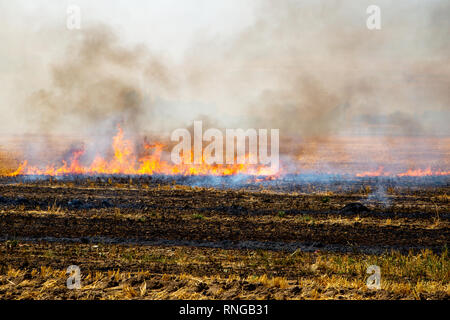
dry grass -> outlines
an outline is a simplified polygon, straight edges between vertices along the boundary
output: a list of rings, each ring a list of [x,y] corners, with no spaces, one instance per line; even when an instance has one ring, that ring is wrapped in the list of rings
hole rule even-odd
[[[449,297],[450,268],[447,248],[438,254],[428,250],[405,253],[392,252],[376,255],[356,253],[308,252],[289,252],[258,250],[230,250],[184,247],[159,247],[98,244],[36,243],[8,240],[0,244],[0,298],[11,299],[282,299],[327,299],[334,298],[357,299],[418,299],[427,298],[440,299]],[[178,231],[205,232],[201,239],[215,242],[213,230],[218,236],[230,231],[230,240],[245,235],[244,239],[254,239],[244,233],[251,229],[263,239],[272,231],[275,242],[287,234],[296,236],[282,241],[297,240],[296,231],[305,229],[308,240],[317,235],[331,235],[322,242],[320,236],[312,241],[324,244],[337,244],[353,248],[366,244],[367,234],[363,231],[375,229],[373,239],[385,240],[377,235],[393,234],[403,241],[403,230],[395,231],[404,227],[411,239],[427,240],[414,235],[426,229],[436,229],[427,233],[429,241],[425,245],[436,249],[442,243],[448,229],[448,195],[439,190],[417,195],[397,190],[388,213],[382,208],[370,207],[376,214],[342,214],[339,210],[347,203],[359,201],[361,193],[369,192],[364,186],[360,192],[343,195],[329,191],[316,190],[314,194],[284,194],[280,196],[275,191],[255,192],[220,190],[209,191],[205,188],[194,188],[172,184],[160,186],[145,184],[138,185],[139,180],[119,180],[109,179],[99,183],[95,192],[79,192],[97,185],[92,181],[70,182],[46,181],[41,183],[47,197],[42,203],[38,188],[19,184],[4,189],[5,205],[0,211],[14,223],[4,223],[5,234],[25,228],[27,224],[13,224],[17,221],[47,221],[43,215],[56,215],[54,222],[77,216],[85,234],[91,235],[88,227],[97,225],[88,219],[99,218],[109,222],[107,233],[100,230],[99,235],[108,234],[128,237],[127,231],[133,231],[142,226],[142,237],[167,230],[170,224],[194,226],[190,229],[173,228],[172,238]],[[111,191],[114,186],[127,189],[123,194],[125,198],[142,200],[142,206],[130,209],[119,195],[112,207],[88,210],[75,210],[66,206],[57,188],[72,188],[63,192],[77,198],[110,199],[117,190]],[[82,272],[82,288],[78,290],[67,290],[65,269],[72,264],[80,265]],[[366,288],[367,270],[368,265],[380,265],[382,275],[381,290],[373,291]],[[55,231],[42,222],[36,229],[41,233],[46,231],[61,236],[72,229],[59,228]],[[190,210],[167,211],[168,206],[177,208],[192,199]],[[357,234],[356,230],[362,234],[361,243],[349,241],[347,235]],[[12,205],[22,193],[30,201],[17,205]],[[240,208],[257,213],[240,216]],[[417,244],[412,240],[398,247],[405,248]],[[124,227],[124,233],[113,231],[118,227]],[[410,212],[418,213],[420,217],[408,216]],[[379,242],[368,242],[382,249]],[[214,231],[214,226],[228,227]],[[397,242],[387,243],[396,248]],[[339,235],[342,242],[335,242]]]
[[[78,290],[67,290],[66,285],[67,276],[65,268],[55,269],[49,266],[30,268],[10,267],[0,273],[0,297],[7,299],[47,299],[51,298],[78,299],[280,299],[327,299],[334,298],[357,299],[420,299],[424,297],[448,297],[450,293],[450,262],[446,248],[439,255],[427,250],[415,253],[403,254],[393,252],[377,255],[295,252],[294,254],[259,250],[245,252],[233,250],[182,248],[145,248],[101,245],[96,249],[98,257],[111,262],[120,264],[128,270],[96,268],[96,264],[80,265],[82,272],[82,288]],[[373,264],[381,267],[381,290],[376,291],[367,289],[365,282],[368,276],[366,272],[368,266]],[[74,247],[72,249],[77,256],[93,260],[97,259],[89,245]],[[163,265],[167,267],[172,266],[177,270],[192,270],[179,273],[169,271],[161,274],[149,271]],[[53,261],[63,253],[52,247],[50,256],[43,252],[42,259]],[[12,250],[11,254],[16,254],[20,251],[30,253],[28,245],[18,243]],[[208,271],[206,275],[202,270],[213,265],[218,267],[217,271]],[[143,267],[133,271],[129,266],[138,264]]]

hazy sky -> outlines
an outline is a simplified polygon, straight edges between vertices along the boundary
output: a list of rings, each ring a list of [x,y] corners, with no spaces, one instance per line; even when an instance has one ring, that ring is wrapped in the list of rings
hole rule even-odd
[[[60,26],[63,33],[66,23],[66,10],[69,5],[78,5],[82,11],[82,26],[86,26],[96,23],[104,23],[118,31],[125,41],[131,42],[142,42],[154,48],[158,48],[178,57],[182,52],[198,35],[207,36],[225,36],[237,32],[253,22],[255,9],[258,1],[248,1],[230,0],[226,1],[210,0],[152,0],[148,1],[144,0],[80,0],[76,1],[58,0],[20,0],[14,1],[0,0],[1,17],[11,29],[22,29],[24,33],[33,34],[51,26]]]
[[[81,81],[96,86],[95,80],[120,82],[120,90],[126,88],[139,96],[140,111],[144,119],[162,118],[169,121],[204,115],[214,122],[226,119],[242,119],[241,125],[275,127],[289,131],[298,130],[302,134],[326,133],[339,127],[345,129],[357,118],[372,126],[403,126],[407,133],[423,130],[438,134],[448,129],[449,109],[449,0],[348,1],[186,0],[115,1],[107,0],[82,1],[38,0],[0,0],[0,90],[1,132],[21,133],[39,130],[38,122],[52,123],[55,130],[75,129],[87,122],[82,110],[74,112],[80,103],[96,104],[95,108],[105,109],[105,117],[115,118],[116,107],[113,114],[99,103],[100,99],[91,95],[91,86],[79,88]],[[118,39],[104,42],[111,51],[105,68],[93,65],[91,74],[86,71],[76,73],[71,79],[78,79],[77,91],[60,86],[54,77],[81,65],[74,62],[85,49],[86,33],[66,29],[66,10],[68,5],[78,5],[82,11],[82,31],[101,25],[107,27]],[[151,61],[163,71],[164,82],[138,74],[145,58],[134,52],[137,45],[145,46]],[[382,30],[369,32],[366,27],[366,7],[371,4],[380,5],[382,12]],[[124,64],[110,58],[119,53],[138,59]],[[114,87],[108,87],[108,95],[115,95]],[[157,128],[163,120],[147,125]],[[102,62],[105,57],[100,55],[97,62]],[[36,92],[41,99],[36,104]],[[101,42],[101,35],[94,41]]]

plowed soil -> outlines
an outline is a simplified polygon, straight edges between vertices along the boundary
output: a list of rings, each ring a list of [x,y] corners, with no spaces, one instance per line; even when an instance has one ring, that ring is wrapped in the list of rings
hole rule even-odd
[[[189,187],[170,182],[127,180],[50,180],[12,183],[7,181],[0,185],[0,236],[1,240],[0,273],[0,298],[162,298],[227,298],[278,298],[282,299],[309,298],[427,298],[448,299],[448,260],[446,253],[450,234],[449,186],[441,181],[438,186],[428,185],[411,188],[408,184],[385,185],[381,195],[379,185],[366,180],[346,185],[318,184],[295,186],[286,184],[278,188],[265,186],[234,188]],[[444,259],[439,273],[419,272],[405,275],[400,266],[397,276],[394,270],[389,271],[391,284],[377,291],[369,290],[364,286],[366,261],[374,259],[388,264],[392,252],[398,260],[430,254],[435,259]],[[65,287],[65,269],[72,264],[80,266],[87,286],[79,290],[70,290]],[[362,270],[335,272],[334,261],[348,258],[357,260]],[[329,266],[313,270],[319,256],[333,261]],[[436,291],[415,288],[423,281],[433,281]],[[401,290],[396,287],[412,281],[415,285],[408,290]],[[325,275],[334,285],[322,283]],[[436,274],[447,275],[440,278]]]

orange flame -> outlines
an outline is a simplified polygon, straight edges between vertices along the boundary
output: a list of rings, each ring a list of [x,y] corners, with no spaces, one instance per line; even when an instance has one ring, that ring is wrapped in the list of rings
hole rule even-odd
[[[384,172],[384,167],[380,166],[377,171],[368,171],[356,174],[357,177],[372,177],[383,176],[387,176],[392,175],[388,172]]]
[[[28,165],[28,161],[24,161],[15,172],[8,176],[29,175],[40,175],[57,176],[73,174],[82,174],[86,175],[105,174],[144,175],[162,174],[169,175],[203,175],[224,176],[242,174],[260,176],[275,176],[279,173],[273,171],[270,167],[244,164],[226,165],[209,165],[205,163],[198,165],[191,165],[187,164],[175,165],[169,163],[161,159],[165,145],[159,143],[151,145],[147,144],[144,146],[147,154],[139,157],[136,154],[132,142],[124,138],[124,132],[119,125],[118,132],[112,141],[113,157],[109,162],[98,154],[94,159],[89,166],[83,166],[79,161],[85,150],[73,152],[70,162],[63,161],[59,167],[52,165],[48,166],[43,169],[33,166]]]
[[[253,176],[252,181],[257,182],[273,180],[279,177],[283,170],[275,172],[268,166],[243,164],[225,165],[209,165],[204,162],[200,165],[193,165],[187,164],[175,165],[163,160],[163,153],[166,146],[159,143],[145,144],[143,154],[137,154],[132,141],[126,139],[124,132],[119,125],[117,134],[112,139],[112,146],[113,155],[111,159],[107,159],[97,154],[89,165],[83,165],[80,160],[84,154],[84,150],[78,150],[72,153],[70,160],[58,165],[49,165],[43,168],[30,165],[28,161],[24,161],[16,170],[8,175],[13,177],[23,175],[38,175],[57,176],[78,174],[83,175],[113,174],[134,175],[152,175],[156,174],[169,175],[198,175],[227,176],[241,174]],[[425,169],[410,169],[404,172],[394,173],[386,170],[381,165],[377,170],[355,173],[355,177],[379,177],[383,176],[402,177],[445,176],[450,175],[450,171],[440,170],[433,170],[429,167]],[[261,176],[265,178],[256,178]]]
[[[400,173],[396,175],[400,177],[405,176],[412,176],[416,177],[429,176],[441,176],[450,175],[450,171],[442,171],[440,170],[434,171],[433,172],[429,166],[428,168],[424,170],[418,169],[414,170],[410,169],[406,172]]]
[[[450,175],[450,171],[434,170],[434,171],[429,167],[423,170],[421,169],[409,169],[408,171],[395,174],[391,173],[392,172],[384,171],[384,167],[380,167],[375,171],[368,171],[356,174],[357,177],[375,177],[386,176],[409,177],[413,177],[436,176],[443,176]]]

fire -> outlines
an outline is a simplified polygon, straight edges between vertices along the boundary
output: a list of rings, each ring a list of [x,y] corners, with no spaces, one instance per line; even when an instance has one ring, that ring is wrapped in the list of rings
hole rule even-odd
[[[123,130],[119,125],[117,133],[112,139],[111,148],[111,156],[107,158],[97,154],[87,166],[82,160],[85,155],[84,149],[74,151],[68,161],[63,160],[59,163],[42,167],[32,166],[28,160],[23,161],[15,171],[5,175],[9,176],[32,175],[59,176],[70,175],[114,175],[118,174],[127,175],[182,175],[227,176],[242,174],[252,176],[251,181],[256,182],[268,181],[276,179],[282,174],[293,173],[282,170],[276,172],[269,166],[244,164],[224,165],[209,165],[204,162],[199,165],[184,164],[176,165],[169,161],[164,160],[164,156],[167,146],[160,143],[145,143],[141,151],[137,152],[134,143],[126,138]],[[401,172],[388,171],[381,165],[377,170],[353,173],[357,177],[413,177],[436,176],[450,176],[450,171],[440,170],[435,170],[430,167],[424,169],[414,168]],[[301,171],[295,170],[294,174],[301,174]]]
[[[151,175],[155,174],[174,175],[199,175],[226,176],[240,174],[259,176],[275,176],[279,174],[272,171],[270,167],[243,164],[227,165],[209,165],[205,163],[198,165],[175,165],[163,160],[162,157],[165,145],[158,143],[157,144],[144,144],[145,154],[140,156],[136,154],[132,141],[126,139],[123,129],[119,126],[117,134],[113,138],[112,143],[113,159],[107,160],[98,154],[88,166],[82,165],[80,159],[84,154],[85,150],[76,150],[69,161],[62,161],[62,165],[50,165],[43,168],[29,165],[28,161],[24,161],[17,170],[8,176],[31,175],[39,175],[58,176],[76,174],[90,175],[107,174],[140,175]]]
[[[385,176],[389,176],[392,174],[388,172],[384,172],[384,167],[380,166],[377,171],[368,171],[356,174],[357,177],[368,177]]]
[[[404,172],[396,175],[400,177],[405,176],[414,176],[418,177],[425,176],[441,176],[450,175],[450,171],[442,171],[440,170],[432,171],[430,167],[426,168],[428,169],[423,170],[419,169],[413,170],[411,169],[406,172]]]
[[[450,171],[435,170],[433,171],[430,166],[425,169],[410,169],[405,172],[394,174],[388,171],[384,171],[384,167],[380,167],[375,171],[368,171],[356,174],[357,177],[375,177],[386,176],[409,177],[413,177],[436,176],[443,176],[450,175]]]

